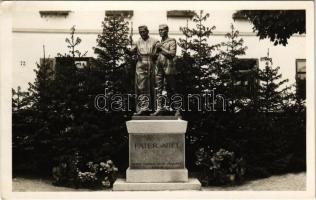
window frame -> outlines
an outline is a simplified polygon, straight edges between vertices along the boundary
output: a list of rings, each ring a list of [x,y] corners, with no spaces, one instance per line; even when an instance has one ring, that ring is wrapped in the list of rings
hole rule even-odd
[[[295,68],[296,74],[295,72],[296,88],[296,93],[297,97],[299,97],[301,99],[306,99],[306,59],[300,58],[296,59],[295,60]],[[302,61],[305,61],[305,72],[299,72],[298,69],[298,63]],[[300,90],[301,85],[299,85],[299,81],[303,81],[305,82],[304,84],[305,88],[304,88],[305,93],[303,95],[301,92],[301,88]],[[305,78],[304,80],[298,77],[299,74],[305,74]]]
[[[299,79],[298,76],[298,74],[305,74],[306,76],[306,59],[298,58],[300,59],[295,59],[296,72],[295,76],[296,80]],[[299,72],[298,69],[298,63],[301,61],[305,61],[305,72]],[[305,80],[306,82],[306,77]]]

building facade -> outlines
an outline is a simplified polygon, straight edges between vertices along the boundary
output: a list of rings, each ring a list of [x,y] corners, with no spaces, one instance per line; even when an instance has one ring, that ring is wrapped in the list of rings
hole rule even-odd
[[[28,87],[28,82],[33,82],[35,78],[34,70],[44,54],[45,48],[45,57],[55,58],[59,52],[63,54],[68,52],[64,38],[69,37],[70,29],[75,24],[77,36],[81,38],[82,42],[77,48],[82,52],[88,51],[86,56],[91,57],[95,57],[93,49],[96,45],[97,36],[102,30],[101,23],[106,15],[111,15],[116,12],[120,12],[125,16],[131,27],[134,41],[139,38],[137,26],[144,24],[148,26],[151,37],[159,38],[158,29],[158,25],[164,23],[168,24],[169,28],[169,36],[178,39],[184,37],[179,28],[187,26],[192,27],[194,24],[190,19],[192,13],[188,10],[158,10],[132,9],[123,11],[102,9],[95,10],[81,9],[77,7],[67,6],[52,10],[49,6],[43,6],[29,10],[23,8],[27,6],[25,2],[20,2],[15,5],[16,10],[13,14],[12,40],[13,44],[13,87],[21,86],[24,90]],[[208,26],[217,26],[210,38],[210,44],[216,44],[226,41],[225,34],[230,31],[231,23],[240,33],[240,37],[244,39],[244,45],[248,47],[245,54],[239,58],[257,60],[257,67],[263,67],[265,63],[261,61],[261,58],[266,56],[269,48],[269,54],[273,61],[273,66],[280,66],[280,72],[284,78],[289,79],[288,85],[295,84],[297,79],[301,79],[305,80],[306,72],[306,44],[305,35],[293,35],[288,41],[288,46],[279,45],[275,46],[268,39],[260,40],[252,30],[252,24],[243,19],[233,19],[233,14],[238,10],[217,10],[205,9],[203,13],[208,13],[211,15],[205,23]],[[176,54],[180,54],[181,50],[178,46]]]

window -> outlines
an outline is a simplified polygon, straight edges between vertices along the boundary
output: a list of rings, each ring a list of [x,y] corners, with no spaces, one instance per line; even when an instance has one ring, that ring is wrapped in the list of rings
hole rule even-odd
[[[78,57],[74,58],[74,63],[73,60],[71,57],[57,57],[55,58],[45,58],[46,68],[47,69],[46,72],[48,76],[48,79],[55,79],[55,76],[59,74],[60,73],[64,73],[64,70],[66,70],[67,66],[71,66],[75,65],[76,68],[79,73],[84,69],[92,68],[95,67],[93,63],[93,58],[91,57]],[[42,57],[40,60],[40,65],[43,66],[44,66],[44,60]]]
[[[167,18],[173,17],[174,18],[192,18],[194,16],[195,12],[190,10],[169,10],[171,11],[167,11]]]
[[[77,61],[76,59],[75,63],[75,67],[76,65],[77,69],[83,69],[88,66],[88,61]]]
[[[238,96],[243,97],[251,98],[252,97],[256,94],[257,89],[258,81],[256,77],[256,73],[258,68],[258,59],[238,59],[236,64],[233,68],[234,85],[238,91]]]
[[[57,68],[57,74],[59,70],[63,70],[58,68],[63,68],[66,66],[71,66],[75,65],[75,66],[78,71],[82,70],[80,69],[93,68],[93,58],[91,57],[75,57],[74,59],[70,57],[56,57]]]
[[[131,18],[132,17],[134,13],[133,10],[107,10],[109,11],[105,11],[105,15],[108,16],[122,16],[127,18]]]
[[[48,11],[39,11],[41,17],[67,17],[71,11],[69,10],[54,10],[56,11],[50,10],[46,10]]]
[[[92,57],[74,57],[76,58],[68,57],[56,57],[56,67],[55,65],[56,73],[56,77],[67,77],[71,78],[76,77],[75,79],[78,87],[78,92],[84,92],[86,83],[84,77],[85,73],[89,73],[90,69],[94,68],[93,59]]]
[[[297,90],[296,92],[298,97],[302,99],[306,99],[306,59],[296,59],[296,80]]]

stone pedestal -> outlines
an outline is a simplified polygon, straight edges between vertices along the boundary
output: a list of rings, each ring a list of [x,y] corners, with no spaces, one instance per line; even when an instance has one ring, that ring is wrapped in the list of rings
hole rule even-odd
[[[115,182],[113,186],[113,191],[158,190],[195,190],[200,189],[201,185],[196,179],[189,179],[187,170],[185,167],[185,134],[187,127],[187,121],[174,119],[170,116],[165,119],[162,117],[140,117],[127,122],[126,123],[129,136],[129,167],[126,172],[126,180],[120,179]]]

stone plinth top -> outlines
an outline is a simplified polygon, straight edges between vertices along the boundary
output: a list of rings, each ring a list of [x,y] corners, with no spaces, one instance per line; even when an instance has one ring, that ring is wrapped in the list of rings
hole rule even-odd
[[[187,121],[182,120],[178,119],[180,120],[131,120],[126,122],[127,127],[129,135],[130,134],[158,134],[162,133],[173,134],[183,134],[186,132],[187,126]]]
[[[178,120],[179,118],[175,116],[132,116],[132,120]]]

